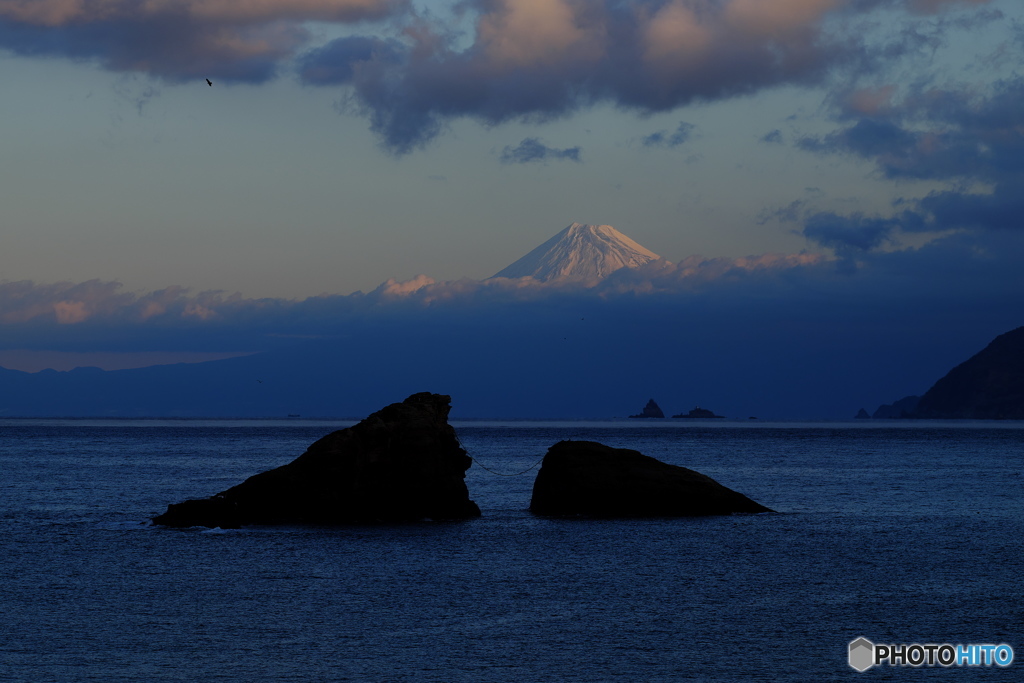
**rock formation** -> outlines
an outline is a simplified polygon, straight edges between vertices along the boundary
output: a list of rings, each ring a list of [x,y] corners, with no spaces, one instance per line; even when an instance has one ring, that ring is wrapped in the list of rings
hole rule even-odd
[[[871,417],[864,408],[860,408],[856,415],[855,414],[854,419],[870,419]]]
[[[655,517],[698,516],[766,512],[771,510],[695,471],[682,467],[667,464],[633,450],[613,448],[599,443],[587,441],[561,441],[550,448],[544,458],[534,484],[530,511],[540,515],[582,515],[600,517]]]
[[[713,418],[718,419],[724,418],[724,416],[717,415],[713,411],[696,406],[687,413],[674,415],[671,417],[676,418],[703,419]]]
[[[631,418],[664,418],[665,416],[662,410],[654,400],[655,399],[650,399],[640,414],[628,416]]]
[[[987,347],[950,371],[940,379],[922,396],[908,396],[893,403],[880,406],[871,417],[878,418],[959,419],[1024,419],[1024,326],[996,337]]]
[[[984,349],[952,370],[936,382],[920,399],[911,417],[949,419],[1024,419],[1024,327],[1020,327],[997,337]]]
[[[167,512],[154,518],[154,523],[169,526],[200,526],[234,528],[244,525],[312,524],[319,525],[378,522],[410,522],[424,519],[453,520],[480,516],[479,508],[469,498],[464,476],[472,461],[458,442],[454,429],[447,422],[451,397],[420,392],[376,412],[352,427],[331,433],[312,444],[303,455],[286,465],[255,475],[240,484],[210,498],[169,505]]]

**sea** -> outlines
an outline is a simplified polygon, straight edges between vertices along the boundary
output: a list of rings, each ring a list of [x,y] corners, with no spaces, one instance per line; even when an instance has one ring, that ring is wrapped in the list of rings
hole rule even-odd
[[[466,483],[483,516],[469,521],[317,528],[170,529],[149,524],[169,503],[216,494],[253,474],[290,462],[316,439],[352,421],[0,419],[0,681],[32,683],[94,681],[391,681],[484,682],[641,681],[1024,680],[1024,422],[879,422],[791,423],[665,420],[573,421],[452,421],[473,461]],[[540,518],[527,512],[538,463],[548,447],[563,439],[600,441],[703,472],[776,512],[703,518],[631,519]],[[861,674],[848,664],[849,642],[862,637],[876,644],[1008,644],[1017,656],[1008,666],[874,666]]]

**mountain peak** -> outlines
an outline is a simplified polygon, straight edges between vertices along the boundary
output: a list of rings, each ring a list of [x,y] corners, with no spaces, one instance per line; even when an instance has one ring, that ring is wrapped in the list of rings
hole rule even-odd
[[[516,278],[529,276],[544,282],[555,281],[587,281],[598,280],[623,267],[639,267],[660,257],[609,225],[588,225],[574,222],[549,240],[497,273],[494,277]]]

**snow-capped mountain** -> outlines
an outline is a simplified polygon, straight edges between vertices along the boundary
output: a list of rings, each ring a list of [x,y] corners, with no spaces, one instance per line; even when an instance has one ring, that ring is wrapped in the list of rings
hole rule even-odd
[[[529,276],[541,281],[591,281],[598,280],[623,267],[638,267],[661,257],[650,251],[609,225],[593,225],[573,223],[550,239],[499,272],[493,277],[516,278]]]

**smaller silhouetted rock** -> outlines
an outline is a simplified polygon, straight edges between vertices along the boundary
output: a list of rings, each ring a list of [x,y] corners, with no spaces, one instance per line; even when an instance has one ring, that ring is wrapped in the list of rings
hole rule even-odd
[[[891,404],[883,404],[870,416],[875,419],[889,419],[908,418],[913,417],[921,397],[915,396],[907,396]]]
[[[696,406],[687,413],[683,414],[674,415],[673,418],[705,419],[713,418],[717,419],[725,417],[716,414],[712,411]]]
[[[641,413],[636,415],[630,415],[629,418],[664,418],[665,416],[662,410],[654,400],[655,399],[650,399]]]
[[[534,484],[530,512],[541,515],[581,515],[599,517],[658,517],[699,516],[767,512],[771,510],[693,470],[668,464],[633,450],[613,448],[596,442],[584,441],[561,441],[550,448],[544,458]]]
[[[871,417],[864,408],[861,408],[855,416],[855,419],[870,419]]]
[[[370,415],[355,426],[331,433],[312,444],[303,455],[286,465],[258,474],[213,497],[169,505],[167,512],[154,518],[154,523],[174,527],[199,526],[233,528],[249,524],[273,525],[286,524],[328,525],[375,522],[409,522],[423,519],[454,520],[480,516],[479,508],[469,498],[464,476],[472,461],[460,445],[454,430],[447,422],[451,397],[421,392]]]

